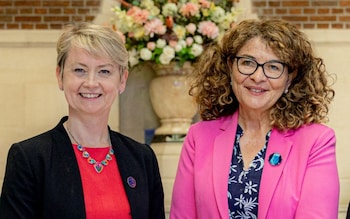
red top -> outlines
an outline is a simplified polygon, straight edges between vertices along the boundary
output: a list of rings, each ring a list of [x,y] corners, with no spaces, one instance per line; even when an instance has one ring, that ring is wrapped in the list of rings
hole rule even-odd
[[[89,164],[86,158],[82,157],[82,153],[77,149],[77,145],[73,144],[74,151],[77,159],[81,177],[84,197],[85,204],[86,218],[89,219],[131,219],[131,211],[117,164],[115,155],[112,159],[107,166],[104,166],[102,172],[98,173],[95,170],[92,164]],[[85,148],[92,158],[99,162],[105,159],[106,154],[109,152],[109,146],[104,148]]]

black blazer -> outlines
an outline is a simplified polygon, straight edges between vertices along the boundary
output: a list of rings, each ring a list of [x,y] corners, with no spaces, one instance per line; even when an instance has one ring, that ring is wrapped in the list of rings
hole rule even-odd
[[[64,117],[55,128],[51,130],[34,137],[12,145],[9,151],[6,169],[0,202],[0,219],[81,219],[86,218],[82,185],[78,166],[70,140],[63,126],[68,117]],[[109,130],[112,144],[124,186],[130,204],[132,219],[164,219],[164,194],[156,157],[152,149],[147,145],[139,143],[119,133]],[[136,181],[136,188],[128,186],[127,179],[131,175]]]

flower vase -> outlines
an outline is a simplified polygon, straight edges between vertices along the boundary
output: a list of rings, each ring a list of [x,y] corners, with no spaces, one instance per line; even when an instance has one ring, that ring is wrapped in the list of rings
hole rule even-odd
[[[186,62],[182,65],[176,62],[172,62],[168,65],[160,64],[152,64],[152,67],[157,76],[153,78],[150,84],[150,97],[151,103],[156,114],[160,119],[161,126],[155,129],[155,135],[171,135],[172,137],[177,136],[186,135],[189,128],[197,111],[196,105],[193,99],[189,94],[189,89],[190,87],[187,75],[194,69],[190,62]]]

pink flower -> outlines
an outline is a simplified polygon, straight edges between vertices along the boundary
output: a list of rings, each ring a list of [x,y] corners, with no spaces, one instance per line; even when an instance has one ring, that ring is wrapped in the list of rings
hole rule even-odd
[[[199,13],[199,9],[198,5],[190,2],[189,2],[185,4],[181,7],[180,11],[183,16],[187,17],[194,16]]]
[[[194,34],[196,30],[196,25],[193,23],[191,23],[186,26],[186,30],[191,34]]]
[[[142,24],[146,22],[149,15],[149,12],[147,10],[143,10],[138,7],[134,6],[129,10],[127,11],[127,15],[131,16],[134,19],[135,23]]]
[[[166,30],[166,26],[164,25],[163,24],[161,20],[157,18],[155,18],[148,22],[144,25],[145,30],[145,34],[150,36],[153,37],[155,33],[156,34],[160,35],[165,34]]]
[[[199,2],[203,8],[210,8],[210,2],[209,2],[206,0],[199,0]]]
[[[173,48],[175,48],[177,44],[177,41],[174,40],[170,40],[169,42],[169,46]]]
[[[187,37],[186,40],[186,44],[187,46],[191,46],[193,43],[194,39],[191,37]]]
[[[219,34],[219,29],[216,25],[216,24],[210,21],[202,21],[204,22],[200,22],[198,28],[198,32],[205,36],[210,37],[208,38],[215,39]]]
[[[147,48],[152,51],[154,50],[156,46],[155,42],[148,42],[147,44]]]
[[[134,37],[134,33],[132,32],[128,32],[127,34],[129,38],[133,38]]]

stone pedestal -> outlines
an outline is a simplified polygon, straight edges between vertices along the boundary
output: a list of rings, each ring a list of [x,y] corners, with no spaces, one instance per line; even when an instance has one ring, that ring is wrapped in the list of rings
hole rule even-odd
[[[169,214],[173,187],[175,177],[178,164],[179,157],[181,150],[183,142],[163,142],[159,143],[152,143],[151,147],[154,151],[157,157],[158,161],[164,189],[165,197],[165,208],[166,218],[169,218]]]

